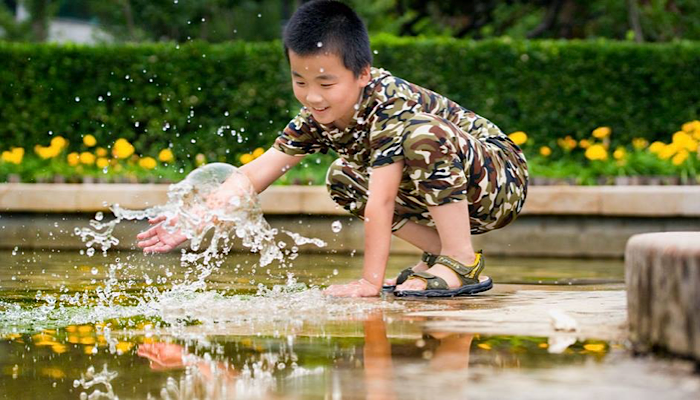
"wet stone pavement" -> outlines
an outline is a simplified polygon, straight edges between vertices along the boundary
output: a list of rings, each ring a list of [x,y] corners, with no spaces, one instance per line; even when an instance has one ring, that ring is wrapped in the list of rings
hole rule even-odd
[[[291,268],[256,268],[254,256],[234,254],[207,279],[207,288],[197,291],[167,290],[186,276],[177,255],[150,257],[128,252],[110,252],[107,257],[49,250],[35,252],[18,250],[0,253],[0,399],[206,399],[438,399],[624,399],[696,399],[700,390],[700,377],[690,362],[656,357],[636,357],[628,350],[623,262],[616,260],[489,259],[485,273],[497,282],[493,290],[470,298],[437,300],[361,299],[327,299],[317,287],[356,278],[361,268],[361,257],[333,254],[300,254]],[[414,261],[413,257],[396,256],[390,261],[392,275]]]

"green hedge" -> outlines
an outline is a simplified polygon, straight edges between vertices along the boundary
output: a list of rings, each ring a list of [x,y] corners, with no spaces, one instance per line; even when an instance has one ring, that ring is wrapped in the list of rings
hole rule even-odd
[[[80,145],[82,134],[93,134],[104,147],[120,137],[130,140],[140,154],[153,156],[170,142],[180,161],[201,152],[213,159],[233,161],[238,154],[269,144],[300,107],[292,95],[287,64],[280,43],[234,43],[221,45],[194,43],[185,45],[161,44],[95,47],[0,43],[0,151],[19,145],[31,150],[35,144],[49,144],[49,131],[66,137],[74,147]],[[523,130],[538,144],[555,146],[556,138],[571,135],[577,138],[588,137],[594,128],[605,125],[613,129],[612,143],[628,143],[635,136],[664,141],[685,122],[700,118],[700,43],[644,44],[603,41],[513,41],[506,39],[479,41],[378,37],[373,40],[376,66],[386,68],[396,75],[444,94],[496,123],[506,132]],[[242,138],[230,133],[233,128]]]

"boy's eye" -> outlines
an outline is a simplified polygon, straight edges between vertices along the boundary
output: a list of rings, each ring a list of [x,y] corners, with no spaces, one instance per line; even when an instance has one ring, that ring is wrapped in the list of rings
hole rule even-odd
[[[298,82],[294,82],[299,86],[303,86],[306,84],[303,82],[296,81]]]
[[[322,84],[321,86],[325,88],[333,86],[335,84]]]

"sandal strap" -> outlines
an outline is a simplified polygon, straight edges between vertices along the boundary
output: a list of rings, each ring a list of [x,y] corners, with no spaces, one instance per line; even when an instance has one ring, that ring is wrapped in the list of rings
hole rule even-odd
[[[471,284],[479,282],[479,276],[485,266],[484,258],[481,250],[476,253],[476,259],[473,265],[467,266],[447,256],[442,255],[436,256],[435,264],[443,265],[453,270],[458,276],[462,282],[462,284]]]
[[[427,252],[423,252],[421,259],[424,262],[429,266],[432,267],[435,263],[437,256],[431,253]]]
[[[426,272],[416,272],[408,279],[418,279],[422,280],[426,282],[426,290],[438,289],[449,290],[449,286],[445,280],[439,277]]]
[[[411,276],[415,273],[412,268],[414,267],[408,267],[401,271],[398,276],[396,281],[396,285],[399,285],[403,283]]]

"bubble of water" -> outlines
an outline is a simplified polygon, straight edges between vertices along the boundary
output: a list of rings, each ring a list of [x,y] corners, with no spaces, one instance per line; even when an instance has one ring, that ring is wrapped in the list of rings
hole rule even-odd
[[[94,255],[95,251],[95,249],[93,248],[88,248],[86,251],[86,255],[90,257],[92,257]]]
[[[332,231],[335,233],[339,233],[342,229],[342,224],[339,220],[335,220],[337,221],[332,222],[331,227]]]
[[[80,102],[80,97],[75,96],[77,97],[75,97],[75,102]]]
[[[95,215],[95,219],[96,221],[100,221],[102,220],[104,216],[102,212],[97,212]]]
[[[97,275],[98,271],[98,268],[96,267],[92,267],[91,271],[92,275]],[[88,250],[93,250],[93,254],[94,253],[94,249],[90,249]]]
[[[317,48],[318,46],[319,48],[323,46],[323,43],[319,41],[317,44]]]

